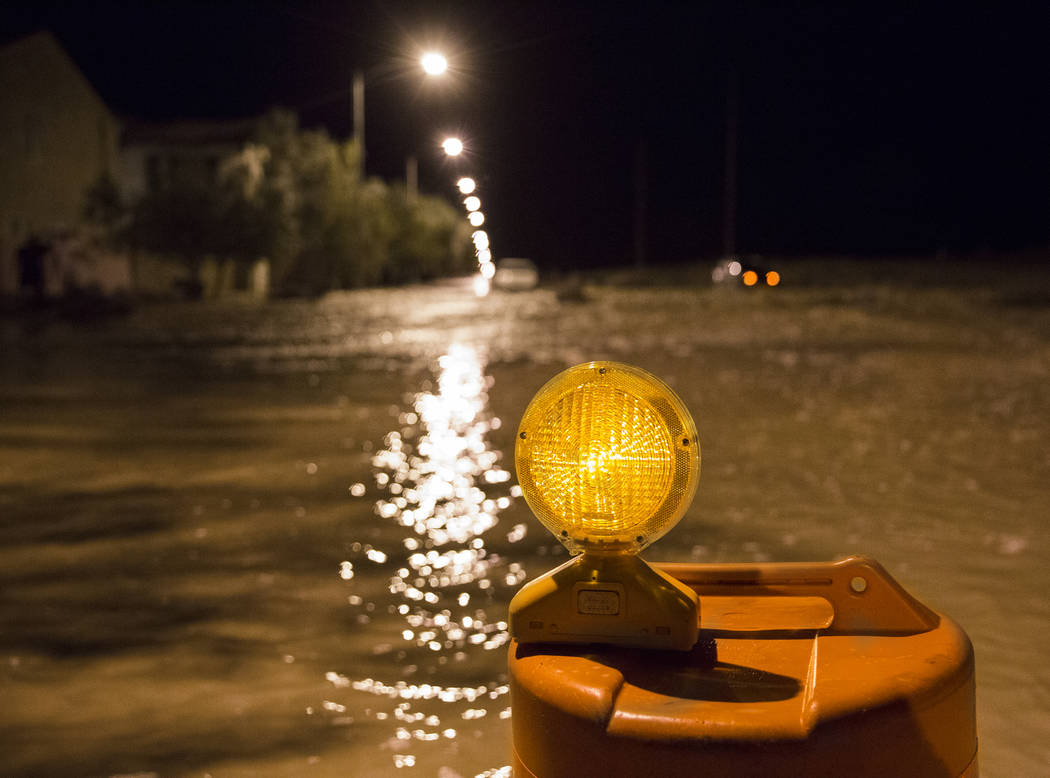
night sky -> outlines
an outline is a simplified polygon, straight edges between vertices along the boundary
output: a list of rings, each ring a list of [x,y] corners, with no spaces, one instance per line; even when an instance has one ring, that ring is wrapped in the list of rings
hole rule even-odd
[[[732,71],[738,86],[738,250],[750,253],[925,253],[1046,247],[1050,241],[1049,12],[1044,4],[886,3],[647,3],[372,2],[60,3],[7,4],[0,12],[0,42],[44,27],[53,31],[117,115],[150,119],[251,116],[277,104],[298,110],[305,126],[323,126],[342,139],[350,132],[350,78],[355,67],[366,70],[368,173],[400,178],[406,153],[418,153],[422,188],[453,197],[453,178],[465,171],[477,177],[495,255],[531,256],[544,266],[581,267],[632,262],[637,153],[645,149],[646,255],[654,263],[716,257],[721,249],[726,103]],[[444,83],[425,81],[413,59],[431,45],[445,50],[455,72]],[[444,131],[460,132],[471,151],[457,166],[444,161],[437,145]]]

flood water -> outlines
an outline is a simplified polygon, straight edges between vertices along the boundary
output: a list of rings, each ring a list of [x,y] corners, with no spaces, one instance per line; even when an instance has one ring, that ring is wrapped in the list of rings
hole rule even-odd
[[[699,428],[704,466],[696,499],[679,526],[645,553],[650,560],[708,562],[829,560],[855,552],[875,556],[910,592],[963,625],[976,646],[982,776],[1038,776],[1050,765],[1050,542],[1050,296],[1023,283],[819,282],[793,287],[787,272],[782,287],[754,292],[697,285],[588,287],[586,301],[560,301],[550,289],[477,298],[468,283],[341,293],[312,302],[153,304],[117,321],[75,324],[45,317],[0,321],[0,774],[7,776],[495,776],[509,762],[506,605],[519,585],[567,557],[530,514],[513,479],[513,443],[516,424],[533,393],[561,368],[592,359],[623,360],[657,373],[681,395]]]

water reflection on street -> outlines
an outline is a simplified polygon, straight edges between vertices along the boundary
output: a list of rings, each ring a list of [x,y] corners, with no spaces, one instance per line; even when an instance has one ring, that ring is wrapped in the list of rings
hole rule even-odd
[[[392,739],[386,742],[396,767],[411,767],[417,764],[416,748],[441,739],[454,740],[462,729],[487,716],[509,719],[508,687],[502,673],[492,680],[469,686],[441,684],[443,666],[469,662],[472,653],[503,648],[509,639],[502,598],[494,598],[496,588],[517,588],[526,577],[523,566],[488,550],[485,536],[499,524],[499,514],[520,491],[500,464],[502,456],[487,440],[490,431],[501,427],[501,420],[488,409],[487,392],[492,385],[476,348],[455,343],[438,361],[437,390],[418,392],[410,409],[398,414],[399,428],[390,431],[372,459],[375,488],[381,496],[375,503],[376,515],[394,524],[402,535],[397,545],[382,549],[357,542],[351,546],[354,557],[341,563],[341,577],[352,582],[355,566],[374,563],[390,574],[385,607],[404,620],[398,643],[391,648],[399,673],[386,678],[351,678],[333,670],[325,676],[337,688],[349,688],[379,698],[366,712],[377,721],[391,721]],[[367,624],[377,603],[352,593],[348,600],[358,611],[357,622]],[[524,538],[525,525],[518,525],[507,536],[512,543]]]
[[[518,584],[564,560],[564,548],[538,526],[515,488],[512,461],[515,426],[534,391],[562,368],[590,359],[624,360],[659,375],[679,393],[698,423],[705,468],[695,502],[679,525],[645,554],[649,559],[692,562],[829,560],[848,553],[870,553],[918,597],[962,623],[976,645],[982,776],[1038,775],[1050,760],[1050,600],[1050,542],[1044,526],[1050,503],[1050,311],[1037,294],[980,286],[819,285],[746,295],[702,286],[590,287],[570,301],[547,289],[478,298],[468,283],[337,293],[315,301],[144,305],[127,319],[78,326],[47,318],[0,320],[0,770],[6,776],[387,777],[409,775],[469,778],[499,769],[509,762],[506,606]]]

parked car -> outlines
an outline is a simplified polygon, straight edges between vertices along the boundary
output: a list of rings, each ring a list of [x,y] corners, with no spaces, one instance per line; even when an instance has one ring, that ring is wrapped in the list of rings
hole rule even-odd
[[[538,271],[535,264],[530,259],[510,257],[501,259],[496,262],[496,270],[492,281],[495,288],[510,291],[523,291],[530,290],[536,287],[538,283]]]
[[[712,281],[716,284],[736,284],[748,287],[767,286],[778,286],[781,281],[781,275],[777,270],[764,266],[761,262],[761,258],[756,255],[751,255],[746,257],[730,257],[722,260],[712,269]]]

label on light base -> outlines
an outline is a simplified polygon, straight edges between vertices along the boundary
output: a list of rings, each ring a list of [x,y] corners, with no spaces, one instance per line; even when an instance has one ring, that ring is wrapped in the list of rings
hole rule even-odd
[[[617,615],[620,611],[620,596],[618,592],[610,589],[580,589],[577,595],[577,613],[585,615]]]

